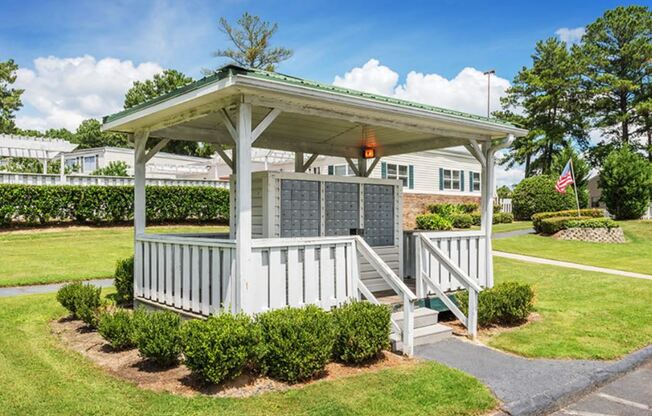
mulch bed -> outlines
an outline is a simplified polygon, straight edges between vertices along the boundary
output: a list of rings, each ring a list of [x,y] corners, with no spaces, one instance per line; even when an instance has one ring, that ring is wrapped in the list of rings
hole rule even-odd
[[[66,318],[51,322],[51,330],[61,341],[64,346],[81,354],[115,377],[131,382],[144,389],[160,392],[166,392],[185,396],[206,395],[218,397],[247,397],[273,391],[283,391],[293,388],[299,388],[317,382],[333,380],[356,375],[373,372],[388,368],[414,365],[415,360],[384,351],[381,357],[365,365],[355,366],[332,362],[327,365],[324,374],[319,378],[292,385],[265,377],[256,376],[251,374],[243,374],[234,380],[218,385],[205,385],[191,374],[190,370],[183,364],[170,368],[159,368],[142,359],[136,349],[115,352],[106,341],[95,331],[89,329],[83,322]]]
[[[512,331],[520,328],[527,324],[541,320],[541,316],[535,312],[531,312],[526,321],[512,325],[493,325],[486,327],[478,328],[478,336],[481,340],[485,340],[490,337],[500,333]],[[453,334],[457,336],[467,337],[468,333],[466,328],[459,320],[455,319],[449,321],[441,322],[453,329]]]

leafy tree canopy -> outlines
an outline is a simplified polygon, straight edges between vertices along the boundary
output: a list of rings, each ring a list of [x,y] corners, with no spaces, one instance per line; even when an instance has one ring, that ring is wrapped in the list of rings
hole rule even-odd
[[[126,92],[124,103],[124,108],[127,109],[150,100],[159,96],[166,94],[191,83],[193,79],[174,69],[166,69],[160,74],[155,74],[153,79],[144,81],[135,81],[130,89]]]
[[[589,197],[587,185],[591,168],[581,154],[571,147],[566,147],[558,154],[553,158],[552,169],[553,175],[560,175],[569,160],[572,160],[573,170],[575,178],[579,201],[582,208],[588,207],[588,203]]]
[[[87,119],[80,124],[72,138],[72,142],[79,144],[78,148],[81,149],[107,146],[118,147],[129,147],[129,143],[126,135],[120,133],[104,132],[101,131],[101,122],[95,119]]]
[[[18,66],[12,59],[0,63],[0,133],[10,134],[15,132],[15,124],[14,120],[16,111],[22,107],[22,103],[20,98],[24,90],[10,87],[16,80],[16,73]]]
[[[100,176],[116,176],[125,177],[129,176],[127,171],[128,167],[125,161],[113,161],[103,168],[99,168],[92,172],[91,175]]]

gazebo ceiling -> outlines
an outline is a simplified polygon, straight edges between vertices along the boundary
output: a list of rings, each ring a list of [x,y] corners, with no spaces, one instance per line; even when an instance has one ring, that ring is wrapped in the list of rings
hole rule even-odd
[[[141,130],[149,130],[152,137],[219,143],[229,147],[234,144],[224,124],[222,110],[235,122],[238,102],[249,102],[253,105],[252,123],[254,127],[274,108],[282,112],[254,143],[254,147],[338,156],[359,157],[363,147],[374,147],[378,156],[420,151],[468,144],[470,139],[480,142],[513,135],[522,137],[527,131],[493,119],[446,110],[405,101],[347,90],[272,73],[227,66],[217,74],[143,105],[105,118],[103,129],[131,133]]]

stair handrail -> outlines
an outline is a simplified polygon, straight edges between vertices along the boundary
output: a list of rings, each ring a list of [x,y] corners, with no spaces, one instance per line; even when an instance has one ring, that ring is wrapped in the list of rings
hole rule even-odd
[[[469,276],[458,266],[452,262],[450,258],[426,236],[420,235],[417,238],[417,250],[423,249],[435,257],[450,273],[461,285],[467,289],[469,293],[468,308],[468,317],[456,306],[444,292],[441,286],[436,283],[423,269],[420,264],[417,268],[419,271],[420,277],[435,293],[449,309],[462,323],[466,327],[469,334],[474,339],[477,335],[477,305],[479,292],[482,291],[482,287]],[[421,256],[420,254],[417,261],[421,261]]]
[[[359,236],[355,236],[355,242],[357,252],[363,256],[397,294],[401,295],[403,300],[403,324],[402,328],[391,318],[392,324],[402,336],[402,346],[403,353],[409,356],[413,355],[414,339],[414,315],[415,303],[417,297],[394,272],[366,242],[366,241]],[[375,303],[379,303],[360,278],[357,278],[358,288],[363,295],[369,300]]]

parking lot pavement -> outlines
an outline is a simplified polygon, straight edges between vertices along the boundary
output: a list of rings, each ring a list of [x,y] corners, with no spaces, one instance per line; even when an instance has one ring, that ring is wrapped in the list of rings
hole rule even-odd
[[[559,411],[555,412],[551,416],[652,416],[652,360],[638,369],[608,384]]]

